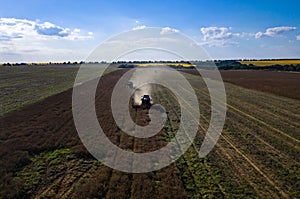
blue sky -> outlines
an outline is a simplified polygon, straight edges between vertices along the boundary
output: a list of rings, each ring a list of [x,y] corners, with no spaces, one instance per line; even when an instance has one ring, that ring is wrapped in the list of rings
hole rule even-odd
[[[84,60],[92,50],[96,48],[100,43],[122,32],[131,30],[137,27],[169,27],[177,30],[193,39],[207,51],[211,58],[216,59],[251,58],[300,58],[300,1],[259,1],[255,0],[235,1],[230,0],[216,1],[132,1],[117,1],[113,0],[105,1],[80,1],[50,0],[4,1],[0,0],[0,62],[15,62]]]

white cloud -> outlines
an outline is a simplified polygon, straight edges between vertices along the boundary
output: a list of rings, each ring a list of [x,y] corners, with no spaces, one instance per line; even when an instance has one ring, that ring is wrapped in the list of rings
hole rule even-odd
[[[260,38],[265,34],[260,31],[256,33],[255,36],[256,39]]]
[[[285,33],[288,32],[295,30],[296,30],[296,27],[285,26],[281,26],[279,27],[275,27],[266,29],[266,31],[264,33],[260,31],[255,34],[255,38],[258,39],[265,36],[268,37],[274,37]]]
[[[296,36],[296,40],[300,40],[300,34]]]
[[[213,39],[228,39],[234,37],[238,37],[241,35],[238,33],[233,33],[229,32],[230,28],[222,27],[205,27],[200,29],[202,34],[204,35],[204,39],[205,41]]]
[[[75,60],[84,58],[88,52],[86,49],[84,49],[79,41],[86,40],[93,38],[93,33],[83,31],[77,28],[73,29],[59,26],[49,22],[32,21],[27,19],[5,18],[0,18],[0,54],[1,58],[0,62],[8,62],[39,61],[58,61],[68,59]],[[79,42],[74,42],[75,40]]]
[[[201,46],[204,45],[206,45],[210,47],[225,47],[233,45],[237,45],[236,46],[240,43],[236,41],[221,39],[223,40],[212,40],[200,42],[196,43]]]
[[[7,41],[16,39],[20,39],[28,37],[36,37],[36,39],[59,39],[72,40],[81,39],[79,40],[86,39],[91,39],[91,34],[85,35],[80,33],[80,29],[76,28],[73,30],[68,29],[70,28],[65,28],[61,27],[49,22],[44,22],[42,23],[37,21],[33,21],[25,19],[7,18],[0,18],[0,40],[4,41],[3,40]]]
[[[36,34],[35,27],[34,29],[35,24],[34,22],[27,20],[23,19],[5,18],[0,18],[0,40],[3,41],[8,41],[12,39],[19,39],[23,38],[26,35],[32,35]]]
[[[227,45],[238,44],[238,42],[230,40],[233,38],[242,37],[243,37],[245,33],[242,34],[238,33],[234,33],[230,32],[231,28],[223,27],[202,27],[200,30],[203,35],[203,41],[205,41],[201,43],[202,45],[217,46],[223,46]]]
[[[160,34],[164,35],[165,34],[178,33],[179,31],[180,30],[168,27],[164,27],[164,29],[163,27],[160,33]]]
[[[65,28],[60,27],[48,22],[44,22],[44,23],[35,25],[35,29],[39,35],[52,36],[65,37],[69,36],[72,32],[68,28],[64,29]],[[73,33],[77,33],[81,31],[78,29],[74,29]]]
[[[140,25],[142,26],[137,26],[131,29],[134,30],[141,30],[146,28],[146,26],[144,25]]]

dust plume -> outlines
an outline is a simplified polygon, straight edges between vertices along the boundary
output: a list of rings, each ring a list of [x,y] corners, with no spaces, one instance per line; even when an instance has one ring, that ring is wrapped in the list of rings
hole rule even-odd
[[[135,69],[135,70],[130,80],[128,81],[132,83],[132,88],[136,90],[135,91],[133,98],[134,102],[134,104],[139,105],[141,104],[141,97],[144,95],[149,95],[152,100],[151,93],[152,95],[152,85],[146,83],[153,79],[158,77],[158,73],[157,69],[151,68],[152,69],[149,68],[145,69],[141,68],[139,69]]]

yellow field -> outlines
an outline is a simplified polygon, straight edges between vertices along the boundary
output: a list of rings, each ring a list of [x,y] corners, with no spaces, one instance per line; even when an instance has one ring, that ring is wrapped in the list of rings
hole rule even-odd
[[[142,64],[136,64],[134,65],[143,67],[152,66],[175,66],[180,67],[178,66],[185,67],[190,67],[195,66],[195,65],[188,63],[144,63]]]
[[[248,64],[246,65],[253,64],[255,66],[270,66],[278,64],[279,65],[293,65],[300,64],[300,60],[254,60],[252,61],[240,61],[241,64]]]

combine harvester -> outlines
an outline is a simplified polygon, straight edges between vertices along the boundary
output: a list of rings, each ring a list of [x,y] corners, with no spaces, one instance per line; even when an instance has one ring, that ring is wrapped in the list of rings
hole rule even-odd
[[[135,88],[135,92],[131,100],[131,102],[132,108],[139,109],[137,108],[146,109],[150,109],[153,104],[153,102],[149,94],[144,94],[147,92],[140,90],[142,89],[137,88],[136,90]],[[132,89],[134,89],[134,87],[130,81],[129,86]],[[140,99],[139,100],[139,96],[142,95]]]
[[[137,108],[146,109],[150,109],[150,108],[153,104],[152,100],[150,96],[151,95],[145,95],[141,96],[141,97],[140,101],[137,101],[134,96],[132,99],[132,108],[139,109]]]
[[[143,95],[141,98],[141,108],[144,109],[150,109],[150,108],[152,104],[152,100],[149,95]]]
[[[131,97],[131,102],[132,108],[139,109],[137,108],[146,109],[150,109],[153,104],[153,102],[150,96],[150,89],[137,88],[135,87],[133,82],[131,81],[130,80],[127,84],[127,87],[131,89],[135,90],[132,99]],[[140,98],[138,97],[141,96]]]

